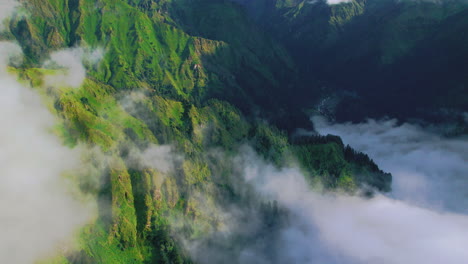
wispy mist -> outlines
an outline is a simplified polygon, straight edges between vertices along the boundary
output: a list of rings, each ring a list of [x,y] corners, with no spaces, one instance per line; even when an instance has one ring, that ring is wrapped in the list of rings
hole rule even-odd
[[[418,126],[409,124],[397,125],[395,121],[372,121],[362,124],[329,124],[322,119],[314,118],[314,125],[320,133],[326,134],[330,133],[342,136],[345,142],[361,151],[365,151],[385,170],[394,174],[394,192],[388,195],[377,194],[371,199],[337,193],[316,192],[297,167],[278,168],[268,163],[248,148],[244,150],[232,161],[240,176],[238,182],[247,189],[251,187],[258,196],[249,197],[258,201],[277,201],[281,214],[263,217],[260,209],[247,204],[243,207],[238,204],[219,207],[229,228],[212,232],[198,239],[183,238],[183,243],[195,259],[201,263],[321,263],[353,264],[382,263],[390,264],[411,263],[466,263],[468,253],[464,248],[468,241],[468,217],[466,213],[466,159],[467,141],[460,139],[445,139]],[[270,219],[281,217],[274,225],[269,224]]]
[[[54,87],[61,86],[66,86],[74,88],[79,88],[82,84],[86,77],[86,71],[85,64],[91,67],[95,67],[100,61],[104,55],[104,51],[100,48],[94,49],[79,47],[59,50],[50,54],[50,59],[43,64],[47,68],[58,68],[63,70],[63,72],[52,75],[48,75],[45,80],[47,84]]]
[[[318,262],[334,263],[464,263],[468,257],[468,253],[463,249],[468,240],[468,216],[445,213],[439,213],[380,195],[370,199],[333,194],[319,194],[311,191],[302,175],[296,169],[289,169],[278,171],[270,167],[258,167],[258,163],[248,167],[247,176],[254,180],[260,191],[270,195],[282,205],[289,209],[295,217],[282,233],[283,239],[288,238],[288,243],[284,243],[282,249],[287,258],[294,263],[314,263]]]
[[[5,28],[4,22],[15,10],[19,5],[19,2],[16,0],[2,0],[0,3],[0,31],[3,31]]]
[[[330,5],[336,5],[338,4],[351,2],[353,0],[326,0],[326,3]],[[306,2],[308,4],[315,4],[320,2],[320,0],[311,0]]]
[[[351,2],[353,0],[327,0],[327,3],[330,5],[334,5],[338,4]]]

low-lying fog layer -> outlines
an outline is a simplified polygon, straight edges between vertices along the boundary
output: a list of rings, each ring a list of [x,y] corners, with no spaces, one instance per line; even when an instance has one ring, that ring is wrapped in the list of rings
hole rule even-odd
[[[467,204],[468,141],[459,139],[446,139],[411,124],[397,125],[395,121],[371,121],[361,124],[331,124],[320,118],[314,118],[313,123],[320,134],[333,134],[341,136],[346,144],[369,154],[382,169],[392,173],[394,177],[393,192],[385,195],[379,194],[370,199],[340,194],[322,194],[312,190],[299,169],[293,167],[279,169],[261,159],[251,150],[241,151],[236,166],[241,169],[246,181],[269,200],[276,200],[280,206],[288,211],[288,220],[250,243],[240,245],[241,251],[233,254],[229,249],[238,246],[235,233],[258,233],[261,228],[254,224],[259,219],[252,213],[243,211],[243,215],[251,215],[250,220],[241,222],[238,216],[240,210],[249,211],[239,207],[227,217],[234,227],[227,233],[216,234],[210,243],[188,243],[187,247],[195,259],[201,263],[221,262],[226,263],[302,263],[355,264],[382,263],[387,264],[416,263],[434,264],[443,263],[459,264],[468,263],[468,225]],[[224,249],[216,245],[226,243],[226,236],[230,246]]]
[[[423,129],[416,125],[407,124],[397,125],[395,120],[383,121],[370,120],[361,124],[330,124],[320,118],[312,118],[318,133],[340,135],[344,142],[361,151],[368,153],[382,169],[392,173],[394,178],[393,191],[388,198],[381,195],[369,200],[352,197],[320,197],[304,189],[297,176],[295,180],[279,179],[275,186],[289,186],[285,191],[272,186],[273,190],[277,189],[279,200],[303,216],[300,221],[306,222],[318,230],[320,240],[338,253],[344,255],[346,260],[338,263],[468,263],[468,253],[464,247],[468,242],[468,141],[460,139],[446,139]],[[310,244],[304,247],[314,247]]]
[[[448,211],[458,213],[468,213],[468,141],[464,139],[447,139],[425,130],[419,126],[406,123],[398,126],[395,120],[378,121],[370,120],[361,124],[329,124],[323,118],[314,117],[313,121],[319,133],[340,135],[345,143],[360,151],[367,153],[384,171],[391,172],[393,176],[392,197],[423,207],[439,211]]]

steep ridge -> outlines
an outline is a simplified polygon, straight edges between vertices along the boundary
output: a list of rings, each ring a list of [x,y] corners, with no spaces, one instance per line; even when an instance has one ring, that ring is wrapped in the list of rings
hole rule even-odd
[[[239,188],[243,178],[235,167],[236,157],[242,154],[242,145],[250,145],[261,158],[277,166],[287,166],[297,162],[310,182],[321,182],[326,189],[341,189],[352,194],[364,185],[382,191],[390,191],[391,175],[381,171],[370,158],[345,146],[338,137],[306,136],[297,138],[261,119],[288,110],[287,95],[295,86],[285,86],[296,71],[286,51],[252,25],[242,9],[228,1],[202,1],[193,3],[181,1],[68,0],[27,0],[23,7],[27,14],[14,16],[9,23],[10,32],[2,35],[3,39],[16,40],[22,47],[26,57],[22,65],[10,69],[43,95],[50,109],[61,120],[54,132],[70,147],[84,144],[98,149],[101,154],[92,154],[88,157],[102,175],[95,175],[101,183],[78,182],[80,188],[96,197],[98,204],[98,216],[80,231],[78,250],[61,254],[45,263],[193,263],[179,236],[194,241],[224,226],[223,209],[235,205],[263,215],[259,220],[265,227],[252,233],[240,232],[234,236],[245,244],[253,244],[271,232],[273,223],[285,217],[274,204],[260,199],[246,187]],[[102,56],[99,64],[86,63],[86,79],[78,89],[65,84],[57,88],[50,87],[46,79],[63,71],[62,67],[42,68],[52,52],[63,49],[72,50],[77,47],[100,51],[87,56],[90,61]],[[152,161],[170,159],[165,166],[147,165],[139,157],[148,153],[156,155]],[[289,120],[287,125],[294,127],[296,122]],[[203,10],[212,16],[199,15]],[[234,25],[229,22],[233,19],[240,20]],[[234,254],[243,248],[233,248]]]
[[[159,93],[170,97],[200,103],[212,97],[229,100],[245,111],[252,112],[256,107],[269,108],[267,112],[277,111],[286,101],[279,102],[276,98],[282,98],[290,92],[282,87],[293,87],[290,82],[294,80],[295,72],[294,66],[286,51],[269,39],[266,35],[255,29],[240,8],[227,1],[203,1],[147,2],[143,1],[113,2],[102,1],[97,3],[93,1],[72,1],[58,2],[54,5],[49,1],[28,1],[29,8],[35,11],[30,19],[21,19],[15,20],[12,31],[25,47],[26,52],[32,62],[40,61],[46,47],[53,49],[69,47],[83,43],[91,47],[102,46],[107,51],[100,70],[94,73],[94,77],[119,89],[125,89],[146,86],[157,87]],[[41,17],[48,18],[47,22],[41,21]]]

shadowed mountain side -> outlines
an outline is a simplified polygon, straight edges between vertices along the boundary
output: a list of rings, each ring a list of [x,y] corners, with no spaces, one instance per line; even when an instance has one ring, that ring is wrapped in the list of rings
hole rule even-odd
[[[300,89],[303,101],[298,101],[306,108],[317,101],[317,87],[322,87],[323,95],[350,93],[354,96],[344,96],[335,114],[339,120],[361,120],[367,117],[380,117],[388,115],[403,119],[416,117],[438,122],[450,119],[457,122],[457,112],[468,110],[466,67],[464,61],[468,61],[465,30],[468,26],[466,18],[468,5],[467,1],[391,1],[359,0],[335,5],[329,5],[322,1],[238,1],[245,5],[256,21],[287,47],[298,66],[303,83],[315,83],[313,87],[304,86]],[[394,107],[394,102],[398,102],[398,107]],[[442,114],[448,110],[450,114]]]

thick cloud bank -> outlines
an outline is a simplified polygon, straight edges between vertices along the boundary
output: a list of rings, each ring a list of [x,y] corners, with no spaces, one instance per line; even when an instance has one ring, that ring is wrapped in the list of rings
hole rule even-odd
[[[278,201],[283,206],[289,209],[294,216],[286,228],[280,231],[280,247],[281,253],[277,256],[282,260],[276,263],[386,263],[390,264],[407,263],[465,263],[468,258],[468,252],[464,249],[468,239],[468,216],[447,213],[443,214],[415,206],[380,195],[370,200],[366,200],[361,198],[330,194],[326,195],[316,193],[311,191],[301,174],[296,169],[287,169],[278,171],[272,167],[254,163],[246,167],[246,177],[263,193]]]
[[[468,213],[468,141],[464,139],[447,139],[425,130],[417,125],[407,124],[397,125],[396,120],[377,121],[371,120],[361,124],[328,124],[323,118],[314,118],[314,123],[318,131],[322,134],[333,134],[341,136],[345,144],[349,144],[354,148],[370,155],[382,169],[393,173],[393,197],[421,206],[437,210]]]
[[[261,169],[246,174],[256,179],[263,179],[262,190],[274,195],[279,202],[289,208],[299,216],[293,228],[302,227],[300,237],[305,238],[301,252],[313,252],[314,243],[321,242],[329,249],[304,257],[312,259],[325,253],[329,257],[334,252],[342,258],[336,263],[467,263],[468,253],[464,248],[468,241],[468,217],[466,213],[468,179],[467,157],[468,143],[464,140],[445,139],[425,131],[418,126],[407,124],[397,125],[395,121],[369,121],[363,124],[330,124],[319,118],[313,118],[316,129],[323,134],[335,134],[341,136],[345,143],[370,154],[383,169],[393,173],[395,183],[392,198],[380,195],[370,200],[336,195],[324,196],[309,191],[299,173],[284,172],[280,175]],[[313,239],[315,231],[318,235],[319,240]]]
[[[53,135],[50,130],[55,122],[54,118],[40,100],[38,94],[17,82],[15,77],[8,73],[7,65],[10,59],[21,55],[21,49],[14,44],[2,42],[0,46],[0,125],[0,212],[0,263],[13,263],[18,264],[29,263],[53,253],[58,246],[63,246],[64,239],[69,238],[76,228],[88,219],[89,211],[67,193],[62,174],[79,166],[80,154],[63,146],[58,138]]]
[[[265,161],[248,148],[235,159],[234,164],[249,186],[266,201],[276,200],[282,213],[274,214],[275,209],[265,218],[255,209],[243,207],[225,208],[223,212],[227,217],[228,231],[220,231],[207,238],[209,242],[191,241],[185,245],[199,263],[243,263],[268,264],[293,263],[362,264],[377,263],[390,264],[413,263],[437,264],[442,263],[463,264],[468,262],[468,252],[465,248],[468,243],[467,184],[467,141],[460,139],[445,139],[418,126],[409,124],[397,125],[396,121],[371,121],[361,124],[331,124],[320,118],[314,118],[314,125],[321,134],[339,134],[345,143],[367,153],[385,170],[392,173],[394,177],[393,193],[386,195],[378,194],[369,199],[337,193],[324,193],[313,190],[300,171],[296,167],[278,168]],[[275,215],[280,218],[275,225],[270,224]],[[245,234],[254,234],[244,240]]]
[[[313,191],[298,168],[278,168],[262,160],[251,150],[243,151],[236,162],[236,167],[240,168],[246,181],[268,200],[276,200],[281,208],[287,211],[288,219],[265,234],[261,232],[264,225],[252,224],[260,219],[246,208],[230,212],[234,233],[244,232],[261,234],[251,243],[240,245],[240,251],[229,257],[229,251],[210,246],[191,245],[192,252],[201,263],[211,263],[214,258],[224,263],[304,263],[353,264],[381,263],[388,264],[415,263],[435,264],[442,263],[460,264],[467,263],[468,252],[465,248],[468,242],[467,187],[467,157],[468,143],[461,139],[445,139],[418,126],[409,124],[397,125],[396,121],[371,121],[361,124],[329,124],[324,119],[314,118],[314,124],[319,133],[340,135],[345,143],[369,154],[385,170],[394,174],[394,192],[387,196],[380,194],[370,199],[334,193],[325,194]],[[214,244],[225,243],[223,233],[214,239]],[[239,219],[239,215],[249,215],[246,222]],[[236,239],[229,239],[231,245],[236,245]]]

